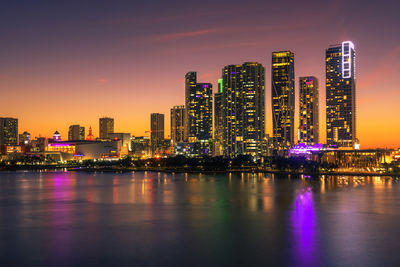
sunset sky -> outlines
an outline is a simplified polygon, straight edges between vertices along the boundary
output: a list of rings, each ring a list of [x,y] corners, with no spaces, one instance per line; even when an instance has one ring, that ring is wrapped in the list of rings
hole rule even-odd
[[[296,116],[298,109],[298,76],[315,75],[320,80],[320,119],[321,141],[325,143],[325,50],[329,45],[351,40],[356,46],[357,134],[362,148],[381,147],[400,147],[400,0],[366,1],[337,0],[327,1],[220,1],[148,0],[144,1],[13,1],[3,2],[0,11],[0,117],[17,117],[19,121],[19,132],[28,131],[35,137],[40,135],[49,137],[57,129],[66,140],[69,124],[81,124],[88,129],[90,125],[98,137],[98,118],[104,116],[115,117],[115,132],[129,132],[135,135],[148,135],[150,124],[150,113],[157,112],[166,114],[166,138],[169,134],[169,115],[171,106],[184,104],[184,74],[189,71],[197,71],[199,82],[212,82],[215,91],[223,66],[251,61],[261,62],[266,68],[266,117],[267,133],[272,133],[271,97],[270,78],[272,50],[292,50],[295,55],[296,95]]]

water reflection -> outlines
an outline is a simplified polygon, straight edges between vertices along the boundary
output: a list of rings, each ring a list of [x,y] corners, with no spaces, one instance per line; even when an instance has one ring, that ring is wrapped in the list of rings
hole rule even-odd
[[[113,265],[113,260],[118,259],[122,265],[147,265],[168,265],[199,266],[214,265],[227,266],[282,265],[313,266],[325,261],[347,266],[376,263],[369,255],[375,255],[380,262],[390,265],[392,260],[397,260],[397,237],[400,233],[397,223],[400,219],[400,186],[397,180],[384,177],[312,177],[242,173],[231,173],[226,175],[145,173],[140,172],[120,174],[108,173],[51,173],[0,173],[0,265],[7,258],[27,266],[39,259],[49,259],[51,263],[87,261],[98,265]],[[106,261],[97,262],[100,257]]]
[[[295,244],[294,247],[295,260],[297,266],[313,266],[317,264],[316,255],[316,242],[315,238],[316,226],[316,220],[314,208],[313,203],[312,189],[309,185],[296,191],[296,196],[294,204],[294,208],[291,215],[291,219],[293,230],[293,236]]]

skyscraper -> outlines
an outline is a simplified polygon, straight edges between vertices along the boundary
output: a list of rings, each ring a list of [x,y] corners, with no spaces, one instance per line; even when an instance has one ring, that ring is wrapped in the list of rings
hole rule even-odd
[[[223,95],[223,79],[219,79],[218,82],[218,92],[214,94],[214,155],[216,156],[220,156],[224,154],[223,151],[223,101],[222,103]]]
[[[164,114],[156,113],[151,113],[151,144],[152,154],[153,156],[158,153],[161,148],[162,144],[164,140]]]
[[[271,83],[272,101],[273,129],[273,136],[276,149],[285,149],[294,144],[294,121],[295,99],[294,61],[294,54],[290,51],[281,51],[277,52],[273,52],[272,55]]]
[[[265,132],[265,71],[263,66],[256,62],[247,62],[242,65],[228,65],[223,68],[223,90],[222,94],[223,146],[225,156],[233,157],[240,154],[244,154],[256,156],[261,154],[261,145]]]
[[[195,72],[188,72],[185,76],[185,116],[184,121],[185,119],[185,125],[184,129],[185,133],[185,141],[188,141],[189,137],[189,132],[190,130],[195,128],[195,103],[194,99],[196,90],[197,82],[197,73]]]
[[[0,118],[0,145],[10,145],[10,146],[14,145],[18,145],[18,119],[14,118]]]
[[[185,109],[183,105],[179,106],[174,106],[171,110],[171,138],[173,145],[176,145],[177,143],[184,142],[184,127]]]
[[[185,140],[191,143],[196,143],[198,148],[198,154],[211,154],[212,147],[212,95],[213,97],[212,88],[212,84],[208,83],[197,83],[196,72],[188,72],[185,77]]]
[[[69,128],[68,135],[68,139],[69,141],[76,140],[85,140],[85,127],[81,127],[80,125],[71,125]]]
[[[327,135],[327,144],[342,147],[352,147],[356,141],[356,126],[355,71],[355,54],[354,43],[347,41],[340,44],[331,46],[326,51],[326,113]]]
[[[107,139],[109,138],[109,134],[114,132],[114,118],[104,117],[99,119],[99,138],[102,139]]]
[[[299,80],[300,95],[299,100],[299,134],[298,138],[300,143],[305,143],[311,145],[319,142],[319,96],[318,79],[312,75],[308,77],[300,77]]]

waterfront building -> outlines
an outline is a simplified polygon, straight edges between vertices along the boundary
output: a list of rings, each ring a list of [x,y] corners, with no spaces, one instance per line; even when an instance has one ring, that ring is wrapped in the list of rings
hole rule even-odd
[[[150,138],[151,142],[151,148],[152,156],[156,156],[155,155],[160,153],[161,148],[164,141],[164,114],[156,113],[152,113],[151,116],[151,127],[150,125],[151,130],[151,134]]]
[[[197,76],[196,72],[188,72],[185,76],[185,140],[190,143],[198,143],[199,150],[197,155],[211,155],[212,151],[212,120],[213,122],[212,113],[213,108],[212,103],[213,92],[212,94],[212,84],[208,83],[197,83]]]
[[[99,138],[103,140],[105,139],[109,139],[109,134],[114,132],[114,118],[104,117],[99,119]]]
[[[53,135],[53,140],[54,142],[58,142],[62,141],[60,133],[56,130]]]
[[[34,140],[31,141],[30,151],[33,152],[38,153],[43,152],[45,151],[48,144],[48,139],[44,137],[39,137]],[[57,130],[56,133],[58,133]],[[62,140],[60,139],[59,139],[60,141]]]
[[[288,150],[288,156],[291,157],[299,157],[304,158],[308,160],[317,160],[319,155],[325,151],[323,145],[317,143],[312,145],[308,145],[303,143],[299,143]]]
[[[332,149],[324,152],[319,158],[320,163],[325,163],[330,164],[343,170],[352,171],[374,171],[374,168],[382,167],[382,164],[388,163],[392,162],[393,149],[354,149],[346,150],[336,149]]]
[[[14,146],[18,145],[18,119],[14,118],[11,118],[3,117],[1,118],[0,119],[0,146],[4,146],[5,145],[10,146]]]
[[[281,51],[277,52],[273,52],[272,56],[271,85],[272,101],[273,129],[273,135],[275,148],[279,150],[285,150],[294,144],[294,122],[295,100],[294,60],[294,54],[290,51]]]
[[[171,110],[171,118],[170,116],[171,122],[170,128],[171,132],[171,140],[173,145],[174,145],[180,142],[184,142],[185,133],[184,128],[185,109],[183,105],[179,105],[181,106],[174,106]]]
[[[46,147],[46,151],[44,152],[46,157],[51,157],[56,160],[69,160],[74,159],[78,160],[97,159],[107,159],[120,158],[121,154],[121,140],[103,141],[95,141],[77,140],[75,141],[71,141],[49,142]]]
[[[354,43],[347,41],[340,44],[330,46],[326,51],[326,116],[327,144],[331,146],[340,147],[353,147],[356,142],[356,108],[355,65],[355,52]]]
[[[312,145],[319,142],[319,96],[318,79],[312,75],[307,77],[300,77],[299,80],[299,118],[298,143],[304,143],[308,145]]]
[[[222,113],[222,134],[224,155],[230,157],[234,157],[241,154],[251,155],[256,157],[260,155],[262,150],[262,143],[265,133],[265,72],[264,68],[260,63],[254,62],[247,62],[241,65],[229,65],[224,67],[222,71],[222,104],[219,108]]]
[[[85,140],[85,127],[81,127],[80,125],[73,125],[69,126],[68,136],[68,140],[70,141],[75,140]]]
[[[110,133],[109,136],[110,139],[114,141],[121,141],[121,154],[123,155],[127,155],[131,149],[131,134],[129,133]]]
[[[265,134],[265,136],[262,142],[262,145],[261,156],[266,157],[274,156],[273,155],[273,139],[269,134]]]
[[[151,156],[150,144],[150,140],[149,137],[145,136],[134,136],[132,137],[131,138],[131,151],[132,155],[137,157],[144,158],[142,157],[146,158]]]

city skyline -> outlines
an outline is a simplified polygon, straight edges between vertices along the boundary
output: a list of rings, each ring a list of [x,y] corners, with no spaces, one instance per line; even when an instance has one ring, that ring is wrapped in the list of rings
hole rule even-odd
[[[13,117],[19,119],[19,133],[29,131],[32,139],[40,134],[49,138],[56,130],[61,133],[63,140],[67,140],[68,126],[78,123],[87,128],[91,125],[96,136],[98,132],[97,121],[100,117],[107,116],[114,118],[116,132],[128,132],[141,137],[149,128],[149,114],[156,112],[166,115],[165,120],[169,121],[169,110],[173,105],[184,105],[184,74],[188,71],[197,71],[199,81],[211,83],[216,93],[217,83],[223,66],[240,62],[256,61],[265,66],[266,133],[272,135],[271,92],[270,83],[271,51],[291,50],[295,55],[295,140],[297,140],[298,116],[298,81],[301,76],[315,76],[320,82],[320,142],[326,143],[325,112],[325,50],[331,45],[349,40],[354,42],[357,52],[357,136],[360,140],[361,148],[386,147],[399,147],[400,126],[396,124],[397,117],[395,101],[400,97],[398,88],[400,83],[399,66],[400,49],[399,38],[387,33],[398,20],[394,12],[383,5],[368,5],[358,9],[353,19],[349,11],[356,1],[348,4],[349,10],[343,10],[342,21],[334,25],[329,24],[329,17],[338,13],[341,1],[326,5],[317,3],[314,7],[318,10],[330,10],[325,18],[318,15],[319,26],[310,21],[306,16],[300,17],[299,25],[287,24],[277,27],[262,18],[273,10],[281,10],[273,5],[263,13],[251,7],[244,10],[246,16],[253,12],[253,17],[241,28],[227,27],[223,20],[204,23],[205,18],[221,17],[207,0],[204,6],[180,17],[172,10],[168,10],[167,15],[153,20],[154,25],[171,24],[171,30],[163,27],[158,31],[147,25],[148,33],[139,33],[131,48],[123,40],[114,45],[99,45],[90,53],[90,42],[81,35],[86,31],[76,31],[82,39],[71,39],[69,43],[61,44],[62,39],[69,36],[82,24],[91,26],[86,29],[92,38],[95,30],[103,30],[107,33],[130,35],[126,27],[136,23],[130,13],[115,9],[109,17],[99,19],[96,15],[102,10],[101,5],[93,9],[90,18],[80,17],[74,13],[78,19],[75,24],[68,20],[65,27],[59,31],[66,37],[56,34],[52,38],[49,32],[51,25],[40,31],[35,26],[39,19],[30,26],[33,33],[38,33],[41,38],[35,39],[23,28],[24,20],[12,25],[16,30],[12,36],[7,32],[7,42],[3,43],[0,88],[5,100],[0,110],[0,117]],[[201,23],[193,23],[184,30],[177,25],[186,15],[201,17]],[[146,50],[140,42],[145,42],[147,37],[156,42]],[[232,17],[239,12],[236,8],[220,11],[225,12],[227,17]],[[117,49],[121,47],[123,52],[132,52],[135,56],[124,59]],[[36,40],[30,48],[22,46],[21,40]],[[295,33],[300,30],[309,32],[312,38],[304,38]],[[149,79],[149,73],[159,73],[160,81]],[[295,3],[288,11],[293,16],[296,9],[303,9]],[[64,18],[56,18],[52,15],[50,19],[56,20],[58,27]],[[159,66],[154,65],[153,52],[158,58]],[[18,6],[5,7],[12,13]],[[263,26],[255,26],[251,23],[259,20]],[[386,13],[385,22],[377,19]],[[166,66],[170,68],[166,73],[160,70]],[[369,30],[363,32],[360,27],[368,26]],[[11,15],[2,18],[12,22]],[[247,37],[255,37],[252,42],[246,41]],[[44,12],[39,6],[37,16]],[[170,132],[168,122],[164,131]],[[148,10],[145,4],[141,4],[144,11]],[[221,41],[221,32],[227,40]],[[144,56],[138,56],[137,51],[141,51]],[[210,42],[202,41],[210,36]],[[160,11],[156,9],[155,14],[160,16]],[[84,43],[83,49],[76,48]],[[49,38],[51,43],[43,44]],[[22,55],[17,55],[17,51],[22,51]],[[106,37],[98,36],[99,41]],[[58,52],[64,47],[63,53]]]

